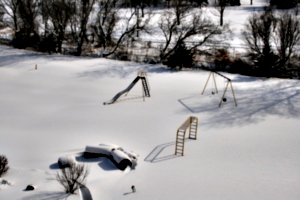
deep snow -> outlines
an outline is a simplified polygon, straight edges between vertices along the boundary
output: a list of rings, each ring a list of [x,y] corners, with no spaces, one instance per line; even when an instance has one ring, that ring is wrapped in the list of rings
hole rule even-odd
[[[236,108],[230,90],[226,93],[227,102],[218,107],[226,81],[217,75],[218,95],[211,95],[212,82],[210,81],[204,95],[200,95],[210,72],[199,70],[168,71],[164,66],[115,61],[101,58],[79,58],[67,56],[41,54],[0,45],[0,154],[8,157],[10,169],[2,178],[9,181],[12,185],[0,185],[0,199],[32,200],[61,199],[75,200],[80,199],[80,194],[68,196],[54,178],[59,171],[57,161],[59,157],[70,155],[76,156],[78,162],[84,163],[91,169],[86,183],[94,199],[132,199],[137,200],[170,199],[174,200],[189,199],[279,199],[300,199],[300,136],[299,132],[300,112],[300,90],[299,80],[257,78],[231,74],[221,73],[231,79],[238,104]],[[95,146],[103,143],[114,144],[139,154],[138,164],[135,170],[120,171],[106,158],[85,160],[80,156],[87,145]],[[184,156],[174,156],[176,129],[190,116],[195,116],[199,119],[197,140],[186,140]],[[126,97],[122,97],[117,103],[110,105],[103,105],[132,82],[139,71],[147,72],[151,90],[151,97],[143,101],[141,82],[137,83]],[[242,28],[241,23],[251,13],[246,5],[239,9],[231,8],[224,19],[233,23],[236,31]],[[37,186],[35,191],[23,191],[29,183]],[[132,193],[131,185],[136,187],[136,193]]]
[[[12,186],[1,185],[0,199],[63,199],[67,197],[62,188],[54,178],[58,171],[57,160],[60,156],[71,155],[77,156],[78,161],[86,163],[91,170],[86,183],[95,199],[257,199],[299,199],[300,195],[299,123],[299,80],[268,79],[226,74],[232,81],[238,105],[235,106],[230,89],[226,95],[227,102],[218,107],[225,82],[222,77],[217,76],[219,95],[211,95],[211,80],[203,96],[201,94],[209,73],[201,70],[170,71],[159,65],[150,65],[101,59],[79,58],[55,55],[45,55],[23,50],[17,50],[4,46],[0,46],[0,92],[0,122],[1,138],[0,142],[1,154],[6,155],[11,169],[2,178],[11,182]],[[87,160],[81,159],[80,154],[87,145],[98,145],[102,143],[116,144],[129,151],[133,151],[140,155],[136,169],[120,171],[106,158]],[[186,140],[184,157],[174,155],[176,130],[189,116],[199,117],[198,140]],[[111,105],[103,105],[103,103],[128,86],[140,70],[147,71],[151,89],[151,97],[143,101],[141,83],[137,84],[126,97]],[[23,191],[29,183],[37,187],[36,191]],[[72,195],[67,199],[79,199],[81,195]],[[135,185],[137,192],[131,193],[131,185]],[[38,69],[34,70],[37,63]]]

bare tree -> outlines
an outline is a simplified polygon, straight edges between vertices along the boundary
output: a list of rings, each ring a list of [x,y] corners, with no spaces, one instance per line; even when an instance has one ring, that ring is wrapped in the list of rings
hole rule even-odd
[[[132,11],[126,10],[131,13],[120,12],[120,8],[117,5],[117,0],[104,0],[100,6],[100,8],[97,14],[97,18],[92,27],[96,37],[97,42],[99,47],[103,47],[102,56],[106,57],[114,53],[120,46],[126,42],[137,41],[136,37],[138,36],[137,31],[141,32],[143,31],[148,32],[147,25],[150,19],[151,13],[145,13],[143,18],[139,17],[136,13],[136,9]]]
[[[161,60],[163,60],[168,57],[171,52],[168,52],[168,48],[170,48],[171,43],[173,39],[176,35],[177,25],[177,21],[178,20],[174,19],[174,13],[170,11],[166,10],[161,17],[159,24],[159,28],[162,30],[164,37],[165,41],[164,46],[161,47],[160,54]],[[173,51],[176,49],[174,48],[172,49],[174,49]]]
[[[70,22],[71,17],[74,13],[74,5],[71,0],[48,0],[46,1],[42,1],[40,5],[41,9],[41,14],[44,20],[45,24],[45,31],[49,34],[53,34],[57,44],[57,51],[62,54],[62,45],[65,38],[66,33],[66,29]]]
[[[271,9],[267,8],[262,14],[256,13],[251,16],[248,21],[248,24],[245,25],[245,29],[243,33],[243,38],[245,42],[248,46],[251,53],[257,61],[258,66],[262,71],[263,73],[267,74],[271,73],[271,70],[274,66],[276,61],[275,59],[273,50],[271,48],[271,44],[272,32],[274,31],[276,24],[276,19]]]
[[[2,0],[1,4],[7,14],[11,18],[5,23],[12,28],[15,33],[12,43],[14,47],[21,48],[32,47],[36,48],[38,44],[39,40],[38,29],[38,24],[36,19],[38,12],[38,0]]]
[[[74,194],[76,190],[80,188],[81,185],[85,185],[85,182],[87,177],[89,173],[89,171],[84,164],[74,164],[69,167],[61,169],[61,173],[57,173],[56,179],[64,188],[67,193],[69,193]]]
[[[185,13],[180,19],[180,26],[177,22],[176,16],[174,12],[166,11],[162,16],[159,23],[159,27],[162,31],[164,36],[165,41],[160,51],[160,56],[162,61],[172,54],[180,45],[186,43],[190,40],[191,42],[188,50],[194,50],[201,46],[205,44],[211,44],[221,42],[216,36],[221,36],[222,32],[226,30],[226,27],[220,28],[209,20],[204,18],[202,14],[201,10],[196,10],[193,12]]]
[[[284,13],[275,15],[269,7],[264,12],[260,14],[256,13],[252,15],[249,19],[248,24],[245,25],[245,29],[243,33],[243,37],[245,42],[248,46],[250,55],[257,61],[257,66],[263,75],[269,76],[273,73],[277,73],[281,70],[285,68],[289,63],[291,58],[295,53],[295,47],[300,41],[300,23],[298,17],[289,13]]]
[[[97,16],[95,22],[93,23],[91,27],[92,27],[93,31],[97,38],[97,46],[102,47],[104,48],[102,49],[106,49],[106,47],[114,45],[113,36],[114,30],[116,26],[120,19],[118,16],[119,9],[117,5],[118,0],[104,0],[100,2],[99,3],[99,11],[97,12]]]
[[[230,0],[214,0],[214,3],[213,3],[215,7],[215,8],[219,14],[220,18],[220,26],[223,26],[224,24],[223,20],[225,12],[226,7],[227,7],[230,2]]]
[[[187,4],[186,3],[185,1],[181,0],[176,0],[174,1],[174,5],[173,9],[176,16],[177,25],[180,25],[181,21],[181,20],[191,7]]]
[[[278,17],[278,22],[275,33],[276,44],[278,53],[279,59],[278,67],[281,68],[285,67],[287,63],[288,63],[290,59],[292,54],[294,53],[294,49],[297,44],[299,44],[300,40],[300,23],[299,18],[293,15],[286,12],[287,13],[280,14]]]
[[[7,16],[9,16],[10,19],[6,20],[3,21],[5,26],[8,26],[13,29],[11,30],[17,31],[19,28],[19,18],[17,13],[18,9],[18,7],[20,0],[0,0],[0,6]]]
[[[36,18],[38,14],[38,1],[34,0],[20,0],[19,3],[18,9],[18,13],[20,21],[20,27],[28,31],[28,33],[33,33],[37,32],[37,29],[38,25],[36,21]]]
[[[0,27],[4,26],[3,19],[3,17],[5,13],[4,9],[1,5],[1,1],[0,4]]]
[[[76,55],[79,56],[81,55],[84,42],[88,42],[87,33],[88,26],[91,13],[96,0],[75,0],[74,2],[75,8],[75,12],[71,17],[70,24],[72,40],[76,45]]]

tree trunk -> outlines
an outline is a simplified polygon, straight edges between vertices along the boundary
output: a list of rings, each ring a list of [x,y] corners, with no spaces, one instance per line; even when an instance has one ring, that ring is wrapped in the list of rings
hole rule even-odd
[[[223,20],[224,12],[223,8],[220,12],[220,26],[223,26]]]

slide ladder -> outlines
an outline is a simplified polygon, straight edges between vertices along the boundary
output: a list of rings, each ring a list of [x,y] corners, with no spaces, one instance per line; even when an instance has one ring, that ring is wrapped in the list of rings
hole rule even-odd
[[[176,156],[177,154],[183,156],[184,154],[185,136],[186,131],[189,129],[189,138],[192,139],[197,139],[198,120],[198,118],[196,117],[191,116],[178,128],[176,137],[175,154]]]
[[[141,77],[142,84],[143,88],[144,94],[146,97],[150,97],[150,93],[148,85],[147,80],[145,77]]]

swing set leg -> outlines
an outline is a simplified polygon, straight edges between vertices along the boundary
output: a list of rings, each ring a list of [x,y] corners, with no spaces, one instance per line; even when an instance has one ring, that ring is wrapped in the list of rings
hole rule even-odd
[[[226,87],[222,96],[220,103],[219,104],[219,108],[221,106],[222,102],[228,87],[230,81],[228,81],[226,85]]]
[[[212,76],[213,80],[216,91],[217,94],[218,92],[218,91],[215,78],[214,73],[215,72],[210,72],[209,76],[204,87],[203,92],[202,90],[202,95],[203,95],[208,83],[210,79],[211,74]]]
[[[219,104],[219,108],[220,107],[225,96],[225,94],[228,88],[229,83],[230,84],[232,93],[234,98],[235,104],[237,107],[237,103],[234,92],[231,81],[228,81],[225,89],[223,95]]]
[[[203,91],[202,92],[202,96],[205,90],[209,80],[212,73],[211,71],[204,87]]]
[[[237,106],[237,102],[235,96],[233,88],[231,81],[230,83],[232,92],[234,99],[236,107]]]

